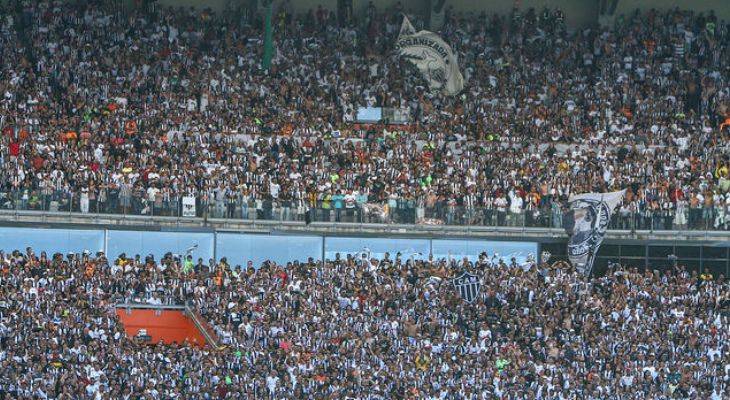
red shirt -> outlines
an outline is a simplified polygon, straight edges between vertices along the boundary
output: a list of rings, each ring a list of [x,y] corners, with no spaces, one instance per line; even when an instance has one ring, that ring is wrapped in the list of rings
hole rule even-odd
[[[33,165],[34,169],[38,170],[42,168],[44,161],[42,157],[38,156],[33,159]]]
[[[20,143],[18,142],[13,142],[15,143],[10,143],[9,147],[10,149],[10,155],[13,156],[17,156],[19,155]]]
[[[282,286],[285,286],[288,282],[288,274],[287,274],[284,272],[280,272],[278,275],[279,277],[282,281]]]
[[[220,399],[224,399],[226,396],[229,390],[229,386],[228,385],[224,383],[220,383],[217,388],[218,396]]]

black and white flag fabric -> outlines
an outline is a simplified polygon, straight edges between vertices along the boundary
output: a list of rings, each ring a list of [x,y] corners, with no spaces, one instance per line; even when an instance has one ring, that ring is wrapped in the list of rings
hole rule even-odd
[[[481,288],[481,279],[476,275],[466,272],[465,271],[462,275],[452,280],[452,283],[462,299],[467,303],[472,303],[477,297]]]
[[[392,223],[388,215],[387,205],[383,205],[376,203],[364,203],[362,208],[366,216],[371,217],[376,220],[371,222],[387,223]]]
[[[396,50],[418,68],[421,74],[428,83],[431,92],[440,93],[450,96],[458,95],[463,89],[464,85],[463,77],[459,69],[457,60],[450,46],[439,36],[432,32],[423,30],[416,32],[405,14],[404,18],[396,45]]]
[[[569,237],[568,246],[568,257],[577,270],[587,277],[591,273],[596,254],[603,240],[611,218],[614,208],[620,203],[624,196],[625,190],[607,193],[589,193],[578,195],[571,195],[568,201],[569,209],[563,216],[563,225]]]

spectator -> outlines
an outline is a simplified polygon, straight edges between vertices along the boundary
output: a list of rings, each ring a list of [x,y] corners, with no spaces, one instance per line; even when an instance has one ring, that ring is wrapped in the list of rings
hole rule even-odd
[[[468,85],[462,94],[451,99],[422,91],[420,78],[390,51],[400,20],[395,10],[383,10],[363,26],[350,19],[342,27],[318,12],[296,18],[290,13],[276,25],[277,51],[269,76],[258,72],[259,32],[233,22],[234,17],[178,9],[124,10],[122,2],[114,1],[92,8],[86,5],[63,7],[55,3],[24,3],[21,32],[30,42],[21,52],[9,10],[3,13],[5,76],[13,77],[6,83],[3,107],[0,185],[12,208],[81,211],[91,211],[172,214],[182,196],[196,196],[199,216],[243,217],[244,208],[262,211],[262,192],[272,196],[272,213],[290,219],[282,193],[312,190],[345,195],[350,191],[387,206],[394,220],[411,223],[421,220],[420,189],[434,194],[432,217],[454,224],[489,223],[486,199],[507,192],[510,225],[549,225],[547,194],[554,192],[562,203],[572,193],[633,188],[632,202],[640,198],[639,187],[652,192],[647,207],[633,205],[632,228],[706,227],[725,230],[724,215],[707,190],[725,196],[728,189],[724,142],[727,107],[727,23],[684,11],[637,13],[620,20],[611,32],[593,28],[569,34],[529,12],[507,31],[499,16],[449,14],[443,36],[456,50]],[[406,129],[385,126],[359,128],[343,115],[368,105],[405,109],[413,123]],[[671,190],[658,191],[662,187],[700,193],[706,204],[679,208]],[[255,204],[231,192],[245,184]],[[33,57],[33,74],[19,74],[14,66],[27,65]],[[169,184],[169,208],[156,196]],[[318,30],[307,22],[321,19],[325,25]],[[550,11],[550,21],[562,21],[561,13]],[[526,197],[539,194],[539,205]],[[31,88],[42,89],[31,97]]]
[[[103,253],[51,257],[30,250],[0,253],[0,364],[0,395],[4,398],[100,398],[261,397],[316,398],[340,395],[352,399],[386,399],[415,393],[424,398],[524,398],[547,399],[552,397],[596,399],[612,398],[617,393],[628,399],[704,396],[726,400],[730,368],[727,331],[730,288],[724,276],[714,277],[707,269],[701,274],[680,268],[658,271],[612,265],[605,275],[582,279],[564,262],[519,265],[485,253],[474,263],[430,255],[424,260],[372,257],[369,253],[324,261],[293,261],[281,266],[267,261],[257,270],[230,266],[225,258],[193,266],[192,255],[181,260],[168,253],[162,259],[120,256],[110,265]],[[129,338],[112,309],[115,303],[141,302],[156,305],[188,301],[209,321],[221,347],[217,352],[188,343],[143,346]],[[483,289],[472,304],[462,302],[449,280],[465,271],[478,275]],[[59,334],[67,335],[68,340],[56,341]]]

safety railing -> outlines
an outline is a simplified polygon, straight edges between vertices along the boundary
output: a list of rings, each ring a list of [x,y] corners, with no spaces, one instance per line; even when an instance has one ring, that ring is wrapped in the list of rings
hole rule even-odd
[[[195,220],[225,222],[249,221],[270,224],[283,223],[334,223],[376,226],[389,225],[405,225],[437,228],[441,227],[484,228],[540,228],[563,229],[562,217],[565,210],[558,203],[542,203],[538,206],[514,206],[466,207],[452,201],[427,202],[410,198],[381,201],[347,195],[328,196],[323,199],[271,197],[230,193],[223,195],[212,193],[208,196],[181,196],[167,192],[135,190],[121,192],[109,189],[75,192],[22,189],[0,192],[0,215],[17,215],[88,216],[92,217],[115,216],[133,217],[137,220],[154,217],[176,220]],[[618,208],[611,218],[609,229],[631,231],[730,231],[730,212],[725,206],[672,209],[652,208]]]
[[[191,301],[186,301],[184,308],[187,314],[204,337],[211,348],[215,350],[219,350],[219,345],[215,334],[212,330],[209,324],[204,320]]]
[[[144,309],[167,310],[185,310],[185,305],[169,304],[163,304],[159,305],[146,303],[138,303],[119,303],[114,306],[115,309],[131,310],[132,309]]]

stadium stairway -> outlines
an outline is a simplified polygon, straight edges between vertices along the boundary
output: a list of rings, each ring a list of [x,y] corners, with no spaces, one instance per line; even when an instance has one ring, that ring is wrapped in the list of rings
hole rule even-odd
[[[17,2],[15,10],[14,25],[18,39],[23,46],[27,59],[33,67],[36,72],[40,72],[37,69],[37,61],[30,38],[29,32],[25,32],[27,28],[29,31],[32,27],[33,16],[29,12],[24,10],[21,2]]]
[[[217,349],[217,341],[214,333],[207,323],[198,312],[188,305],[183,306],[179,305],[122,304],[117,304],[116,312],[124,326],[127,336],[140,343],[151,344],[163,343],[168,345],[173,343],[204,347],[207,343],[211,348]]]

